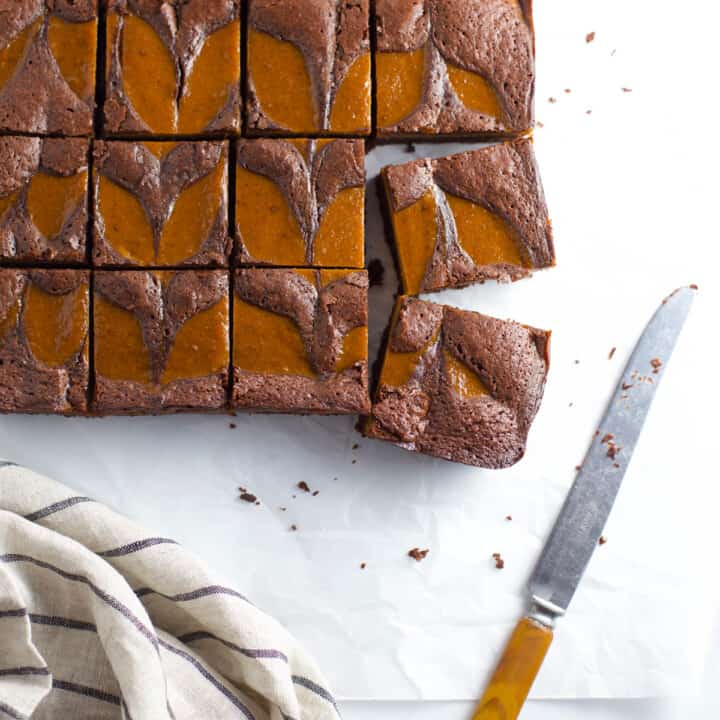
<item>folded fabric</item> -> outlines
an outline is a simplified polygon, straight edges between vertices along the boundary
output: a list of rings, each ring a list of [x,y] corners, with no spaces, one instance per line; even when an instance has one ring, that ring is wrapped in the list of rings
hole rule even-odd
[[[131,720],[210,720],[232,718],[251,720],[334,720],[339,717],[335,703],[314,663],[279,623],[256,608],[244,595],[214,580],[202,562],[171,539],[151,536],[126,518],[60,484],[11,463],[0,461],[0,717],[64,720]]]

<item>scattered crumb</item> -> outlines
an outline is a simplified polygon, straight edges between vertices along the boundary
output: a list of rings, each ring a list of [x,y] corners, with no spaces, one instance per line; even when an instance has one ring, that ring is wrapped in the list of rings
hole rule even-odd
[[[601,535],[599,539],[598,544],[601,546],[605,544],[606,544],[607,540],[604,535]]]
[[[357,459],[353,459],[351,462],[351,464],[355,464],[357,463]]]
[[[582,469],[582,466],[580,465],[576,465],[575,467],[575,471],[578,472]]]
[[[360,447],[358,443],[354,443],[352,446],[352,450],[356,450]]]
[[[544,128],[544,123],[540,121],[537,121],[536,123],[536,127],[540,128]]]
[[[581,364],[579,359],[575,359],[577,360],[574,360],[574,364],[577,365]]]
[[[613,441],[609,441],[608,446],[607,455],[610,459],[615,460],[616,456],[620,452],[622,448],[616,445]]]
[[[557,99],[554,97],[549,97],[548,100],[549,103],[553,104],[557,103]]]
[[[241,492],[239,496],[239,499],[245,502],[259,504],[256,496],[253,494],[241,489]]]
[[[694,284],[690,284],[689,287],[690,289],[697,290],[699,289],[698,285],[693,283]]]
[[[311,492],[310,488],[307,483],[308,482],[302,481],[301,481],[297,483],[297,487],[304,492],[309,493]]]
[[[312,496],[314,496],[314,497],[318,495],[319,495],[319,490],[316,490],[312,492]]]
[[[511,515],[507,515],[505,518],[506,521],[512,521],[512,519],[513,519]]]
[[[381,260],[377,258],[370,260],[368,267],[369,287],[383,286],[385,268]]]
[[[591,115],[593,111],[591,110],[593,109],[589,109],[587,110],[586,111],[586,115]]]
[[[616,352],[617,348],[616,347],[612,347],[610,351],[608,356],[608,360],[611,360],[614,356]]]
[[[564,91],[564,93],[569,94],[573,93],[571,92],[573,91],[569,88],[565,88]]]
[[[494,560],[496,569],[503,569],[505,565],[505,562],[500,553],[493,553],[492,557]]]
[[[600,431],[598,430],[596,430],[594,436],[594,437],[598,437],[600,435]]]
[[[660,369],[663,365],[662,361],[658,358],[653,358],[650,362],[650,363],[653,368],[653,374],[658,374]]]
[[[280,511],[285,512],[287,511],[287,507],[282,506],[278,509],[280,509]]]
[[[626,87],[621,88],[621,89],[623,93],[631,93],[633,92],[632,88]]]
[[[410,142],[409,141],[406,145],[405,150],[408,153],[414,153],[416,149],[414,143]]]
[[[602,437],[601,442],[601,444],[609,443],[613,441],[615,436],[611,433],[607,433]]]
[[[622,387],[622,389],[626,391],[627,390],[631,389],[634,385],[633,384],[623,383],[621,387]]]
[[[360,564],[360,569],[364,569],[363,570],[367,567],[367,563],[364,562]]]
[[[290,527],[290,531],[294,531],[293,532],[298,530],[298,528],[296,524],[292,524]]]
[[[293,494],[292,497],[292,499],[296,499],[297,495]]]
[[[571,407],[569,408],[573,407],[573,402],[570,402],[568,406],[569,407]]]
[[[408,551],[408,556],[412,558],[418,563],[426,558],[430,551],[429,549],[421,550],[417,547]]]
[[[234,429],[238,426],[234,423],[229,423],[229,427],[230,429]]]
[[[591,43],[595,40],[596,34],[595,30],[587,34],[585,38],[586,43]]]
[[[333,477],[333,481],[337,481],[338,479],[338,477]]]
[[[613,467],[617,469],[618,468],[620,468],[620,464],[615,462],[614,464],[613,462]]]

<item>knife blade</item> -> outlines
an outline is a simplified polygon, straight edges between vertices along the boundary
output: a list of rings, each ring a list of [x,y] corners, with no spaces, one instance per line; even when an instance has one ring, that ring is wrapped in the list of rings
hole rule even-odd
[[[686,287],[677,290],[664,300],[649,322],[634,349],[542,552],[528,585],[532,602],[530,612],[517,624],[472,720],[512,720],[518,716],[551,642],[555,620],[565,613],[596,547],[615,500],[664,372],[693,302],[696,288]]]

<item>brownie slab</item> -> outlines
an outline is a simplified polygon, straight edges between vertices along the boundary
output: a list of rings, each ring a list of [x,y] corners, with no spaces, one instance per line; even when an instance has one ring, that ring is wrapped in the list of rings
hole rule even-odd
[[[553,266],[555,259],[552,231],[538,169],[530,141],[522,139],[436,159],[417,160],[402,165],[385,167],[382,171],[394,233],[396,249],[405,293],[412,294],[462,286],[487,280],[512,281],[527,276],[531,270]]]
[[[164,266],[227,265],[231,243],[227,230],[227,179],[228,143],[223,141],[175,142],[159,142],[99,141],[95,143],[94,158],[95,210],[93,259],[96,265]]]
[[[0,132],[15,132],[72,136],[90,135],[93,124],[97,30],[97,0],[0,0],[0,128]]]
[[[93,330],[94,336],[95,386],[94,409],[101,414],[148,414],[186,410],[219,410],[225,407],[229,360],[229,298],[227,273],[220,271],[185,271],[99,271],[95,273]]]
[[[256,268],[237,270],[235,278],[233,343],[233,384],[232,406],[237,409],[267,412],[341,414],[368,412],[367,313],[368,278],[365,271]]]
[[[533,127],[534,69],[534,40],[530,0],[376,0],[376,46],[377,126],[379,136],[458,135],[492,136],[525,133]]]
[[[364,149],[362,140],[252,139],[239,141],[237,153],[236,186],[236,230],[240,263],[290,266],[339,267],[361,268],[364,263]]]
[[[48,270],[0,269],[0,412],[46,413],[71,415],[84,413],[87,409],[88,371],[89,272],[79,270]]]
[[[483,468],[497,469],[511,466],[522,458],[531,424],[541,403],[548,369],[550,333],[518,324],[413,298],[401,297],[397,304],[375,401],[364,431],[365,436],[389,441],[408,450]]]
[[[200,134],[237,133],[240,124],[240,0],[176,0],[171,3],[154,0],[109,0],[106,36],[106,93],[104,107],[104,130],[111,134]]]
[[[247,72],[248,88],[246,106],[248,134],[265,135],[275,133],[369,135],[371,127],[371,68],[369,30],[369,0],[254,0],[248,0]]]
[[[26,264],[41,263],[83,263],[87,261],[86,242],[88,215],[88,141],[82,138],[60,139],[29,137],[0,137],[0,261],[14,261]]]

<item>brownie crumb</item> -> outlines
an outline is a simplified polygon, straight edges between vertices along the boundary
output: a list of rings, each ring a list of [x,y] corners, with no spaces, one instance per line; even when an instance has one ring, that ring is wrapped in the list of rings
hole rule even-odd
[[[352,450],[356,450],[360,447],[358,443],[353,443],[352,448]]]
[[[367,563],[364,562],[360,564],[360,569],[364,569],[363,570],[367,567]]]
[[[601,535],[599,539],[598,544],[601,546],[605,544],[606,544],[607,540],[604,535]]]
[[[408,556],[412,558],[418,563],[426,558],[430,551],[429,549],[420,550],[420,549],[416,547],[408,551]]]
[[[298,528],[296,524],[292,524],[290,527],[290,531],[292,531],[294,532],[298,530]]]
[[[312,496],[314,497],[318,495],[319,495],[319,490],[316,490],[312,492]]]
[[[239,497],[242,501],[255,504],[258,504],[257,498],[254,494],[244,491],[242,491]]]
[[[589,109],[586,111],[586,115],[591,115],[593,111],[591,110],[593,109]]]
[[[564,91],[565,94],[571,94],[572,92],[573,91],[569,88],[565,88]]]
[[[405,147],[405,152],[410,153],[414,153],[416,149],[415,144],[411,142],[408,142]]]
[[[620,467],[620,464],[616,462],[614,464],[613,462],[613,467],[617,469],[621,468]]]
[[[301,481],[297,483],[297,487],[304,492],[309,493],[311,492],[310,488],[306,482],[305,481]]]
[[[574,404],[573,402],[570,402],[568,406],[570,408],[572,408]]]
[[[623,449],[619,446],[618,446],[611,440],[608,444],[607,456],[614,461],[616,457],[619,452]]]
[[[614,356],[616,352],[617,348],[616,347],[612,347],[610,351],[608,356],[608,360],[611,360]]]
[[[698,285],[693,283],[694,284],[690,284],[689,287],[690,289],[697,290],[699,289]]]
[[[582,466],[580,465],[576,465],[575,467],[575,471],[578,472],[582,469]]]
[[[663,365],[662,361],[658,358],[653,358],[650,362],[650,363],[653,368],[653,374],[658,374],[660,369]]]
[[[591,43],[595,40],[596,34],[595,30],[587,34],[585,38],[586,43]]]
[[[537,127],[542,129],[543,127],[544,129],[544,123],[540,121],[537,121],[536,124]]]
[[[278,509],[280,509],[280,511],[285,512],[287,511],[287,507],[282,506]]]
[[[633,92],[632,88],[626,87],[622,87],[624,88],[621,88],[623,93],[631,93]]]
[[[548,102],[551,104],[553,104],[557,103],[557,99],[556,98],[551,96],[551,97],[548,98]]]
[[[505,518],[506,521],[512,521],[512,519],[513,519],[511,515],[507,515]]]
[[[500,553],[493,553],[492,557],[494,560],[496,569],[503,569],[505,565],[505,562]]]
[[[351,464],[355,464],[357,463],[357,459],[353,459],[351,462]]]
[[[607,433],[602,437],[601,442],[601,444],[609,443],[614,440],[614,435],[611,433]]]
[[[236,429],[237,425],[234,423],[229,423],[229,428],[232,429]]]
[[[383,286],[385,269],[381,260],[377,258],[370,260],[367,269],[368,271],[369,287],[379,287]]]
[[[579,359],[575,359],[577,360],[574,360],[574,364],[577,365],[581,364]]]
[[[626,391],[632,388],[633,386],[633,384],[623,383],[621,387],[623,388],[621,389]]]

